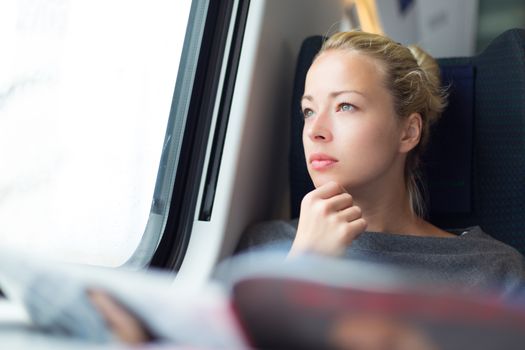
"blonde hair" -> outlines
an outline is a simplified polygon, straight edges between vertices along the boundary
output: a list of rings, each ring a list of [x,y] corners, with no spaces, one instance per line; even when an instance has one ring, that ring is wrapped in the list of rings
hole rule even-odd
[[[379,61],[384,69],[386,86],[393,96],[394,110],[400,119],[406,118],[413,113],[420,113],[422,120],[422,130],[419,144],[409,152],[405,166],[405,184],[407,189],[412,210],[419,216],[425,216],[424,200],[418,184],[420,180],[419,170],[420,156],[428,142],[430,126],[438,120],[446,104],[446,94],[441,85],[439,66],[435,60],[423,50],[415,45],[406,47],[382,35],[356,31],[336,33],[325,41],[318,55],[329,50],[347,50],[362,53]]]

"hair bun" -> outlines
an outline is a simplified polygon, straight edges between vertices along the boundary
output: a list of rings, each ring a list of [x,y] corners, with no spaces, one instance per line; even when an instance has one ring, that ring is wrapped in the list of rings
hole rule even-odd
[[[407,47],[413,56],[416,60],[420,68],[426,75],[430,82],[434,85],[440,85],[440,71],[439,66],[436,60],[420,47],[416,45],[409,45]]]
[[[422,73],[423,82],[424,89],[428,98],[428,120],[430,124],[436,121],[439,117],[446,104],[446,95],[447,97],[446,89],[441,88],[441,78],[439,65],[435,59],[420,47],[416,45],[409,45],[407,47],[416,61]]]

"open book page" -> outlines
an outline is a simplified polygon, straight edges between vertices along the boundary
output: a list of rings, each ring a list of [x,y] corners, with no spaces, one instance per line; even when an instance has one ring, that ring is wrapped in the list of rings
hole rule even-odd
[[[116,340],[104,320],[91,303],[87,295],[88,290],[102,290],[111,296],[138,318],[158,340],[175,344],[185,344],[201,348],[228,349],[248,349],[248,344],[232,310],[229,297],[218,283],[211,282],[204,288],[182,288],[173,284],[174,275],[157,271],[128,271],[115,269],[59,264],[6,252],[0,255],[0,285],[9,298],[24,305],[35,326],[52,334],[65,335],[96,343],[108,343]]]

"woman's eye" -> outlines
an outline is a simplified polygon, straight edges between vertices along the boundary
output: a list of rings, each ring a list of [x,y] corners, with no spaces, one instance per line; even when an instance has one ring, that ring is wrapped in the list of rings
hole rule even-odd
[[[347,103],[341,103],[338,108],[340,111],[347,112],[352,110],[356,108],[351,104]]]
[[[312,116],[314,114],[313,110],[309,109],[310,108],[306,108],[303,110],[303,114],[304,118],[308,118]]]

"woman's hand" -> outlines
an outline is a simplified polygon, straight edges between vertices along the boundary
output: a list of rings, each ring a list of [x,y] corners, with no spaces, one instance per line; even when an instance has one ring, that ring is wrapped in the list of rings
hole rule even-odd
[[[344,188],[335,182],[329,182],[312,191],[305,196],[302,201],[297,233],[290,252],[288,256],[292,256],[305,252],[310,252],[333,256],[338,256],[342,255],[355,238],[365,230],[367,226],[366,222],[362,217],[361,209],[353,204],[352,196],[346,192]]]
[[[130,344],[141,344],[152,340],[152,337],[138,319],[131,313],[105,292],[96,289],[89,291],[89,297],[94,306],[101,314],[112,331],[120,341]]]

